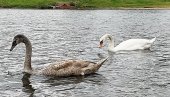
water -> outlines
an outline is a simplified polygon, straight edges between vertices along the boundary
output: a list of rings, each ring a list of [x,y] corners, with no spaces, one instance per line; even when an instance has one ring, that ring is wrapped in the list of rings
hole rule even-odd
[[[3,97],[74,97],[147,97],[170,97],[170,31],[170,10],[36,10],[0,9],[0,80],[0,95]],[[33,46],[32,66],[35,68],[43,66],[48,63],[54,62],[58,60],[67,59],[82,59],[96,62],[96,61],[100,60],[99,55],[104,56],[110,55],[109,60],[104,64],[96,74],[82,77],[73,77],[63,78],[29,75],[22,73],[24,60],[25,48],[23,44],[18,45],[12,52],[9,51],[13,37],[17,34],[23,34],[28,36]],[[99,38],[106,33],[114,34],[115,43],[119,44],[121,41],[132,38],[149,38],[158,37],[150,50],[142,51],[121,52],[113,54],[107,51],[107,47],[100,49],[98,48],[99,42]]]

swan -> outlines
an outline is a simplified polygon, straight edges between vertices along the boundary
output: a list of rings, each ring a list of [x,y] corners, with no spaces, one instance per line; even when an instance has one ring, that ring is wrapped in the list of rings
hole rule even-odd
[[[114,43],[113,38],[110,34],[107,34],[103,35],[100,39],[100,46],[98,47],[102,48],[103,46],[103,41],[107,39],[109,39],[108,50],[112,52],[122,51],[129,50],[142,50],[149,49],[153,43],[156,39],[156,37],[152,39],[148,40],[150,39],[130,39],[122,42],[118,45],[115,47],[114,48]]]
[[[95,73],[102,65],[108,58],[108,57],[103,59],[98,62],[93,62],[81,60],[68,60],[57,62],[50,64],[47,66],[40,69],[33,69],[31,65],[32,48],[32,46],[30,40],[25,36],[21,34],[17,34],[13,39],[12,45],[10,51],[12,51],[16,46],[17,45],[21,43],[24,43],[26,47],[25,61],[24,64],[24,72],[28,73],[29,74],[36,74],[54,76],[76,76],[90,74]]]

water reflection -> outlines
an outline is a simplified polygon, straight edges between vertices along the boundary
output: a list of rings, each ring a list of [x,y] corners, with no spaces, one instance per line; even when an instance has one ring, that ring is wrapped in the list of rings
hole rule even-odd
[[[34,84],[39,83],[42,83],[39,85],[44,85],[49,88],[46,89],[50,89],[50,87],[54,89],[54,90],[50,91],[53,93],[54,92],[61,92],[70,91],[70,92],[77,89],[84,89],[85,87],[87,88],[86,86],[82,87],[81,88],[80,84],[84,84],[103,85],[107,82],[107,80],[103,75],[95,73],[96,74],[92,74],[84,76],[79,76],[63,77],[46,76],[39,76],[35,75],[37,76],[32,75],[32,81],[37,81],[32,83],[31,83],[30,79],[31,75],[27,73],[24,73],[23,76],[22,80],[23,86],[24,88],[21,90],[27,94],[29,94],[29,97],[38,96],[39,96],[44,93],[34,95],[35,91],[36,91],[37,94],[38,92],[43,90],[43,88],[40,88],[42,86],[37,86],[36,87],[37,89],[35,89],[33,88]],[[44,90],[46,90],[45,88]],[[39,82],[38,81],[39,79]],[[38,88],[37,87],[38,87],[40,87]]]
[[[23,86],[24,88],[22,90],[23,92],[31,94],[30,95],[29,97],[33,97],[34,92],[35,90],[32,86],[30,80],[30,78],[31,74],[25,73],[24,72],[22,80]]]
[[[40,82],[43,83],[47,83],[51,86],[56,86],[65,85],[74,84],[75,85],[80,83],[83,82],[97,84],[104,84],[105,81],[106,83],[106,79],[103,75],[95,73],[93,74],[82,76],[78,76],[64,77],[56,77],[52,76],[46,77],[46,79]]]

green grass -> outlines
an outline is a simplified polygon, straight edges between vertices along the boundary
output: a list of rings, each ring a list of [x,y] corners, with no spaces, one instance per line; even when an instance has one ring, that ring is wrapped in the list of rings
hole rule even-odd
[[[65,1],[63,0],[0,0],[0,7],[7,8],[47,8],[52,5],[54,5],[58,2]],[[65,0],[67,1],[69,0]]]
[[[75,4],[76,8],[104,8],[102,9],[109,8],[119,8],[123,7],[128,8],[146,8],[144,7],[153,8],[170,8],[170,0],[0,0],[0,7],[3,8],[47,8],[52,5],[56,5],[54,4],[64,2],[68,3],[72,3],[71,2]]]

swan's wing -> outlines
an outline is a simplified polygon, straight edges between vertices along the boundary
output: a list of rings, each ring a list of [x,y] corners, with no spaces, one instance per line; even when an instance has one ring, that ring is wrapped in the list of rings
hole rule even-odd
[[[62,76],[78,75],[82,75],[87,74],[94,72],[95,72],[95,66],[97,70],[97,68],[96,65],[97,67],[96,63],[91,62],[87,61],[79,60],[65,60],[67,61],[63,61],[55,63],[54,63],[48,66],[44,69],[43,69],[41,73],[45,75],[49,75]]]
[[[90,63],[96,64],[96,63],[88,61],[80,60],[65,60],[63,61],[51,64],[53,67],[53,68],[57,70],[70,67],[81,68],[83,68],[89,66]]]
[[[113,49],[117,51],[118,50],[134,50],[141,49],[145,49],[151,46],[151,44],[150,40],[144,39],[130,39],[122,42]]]

